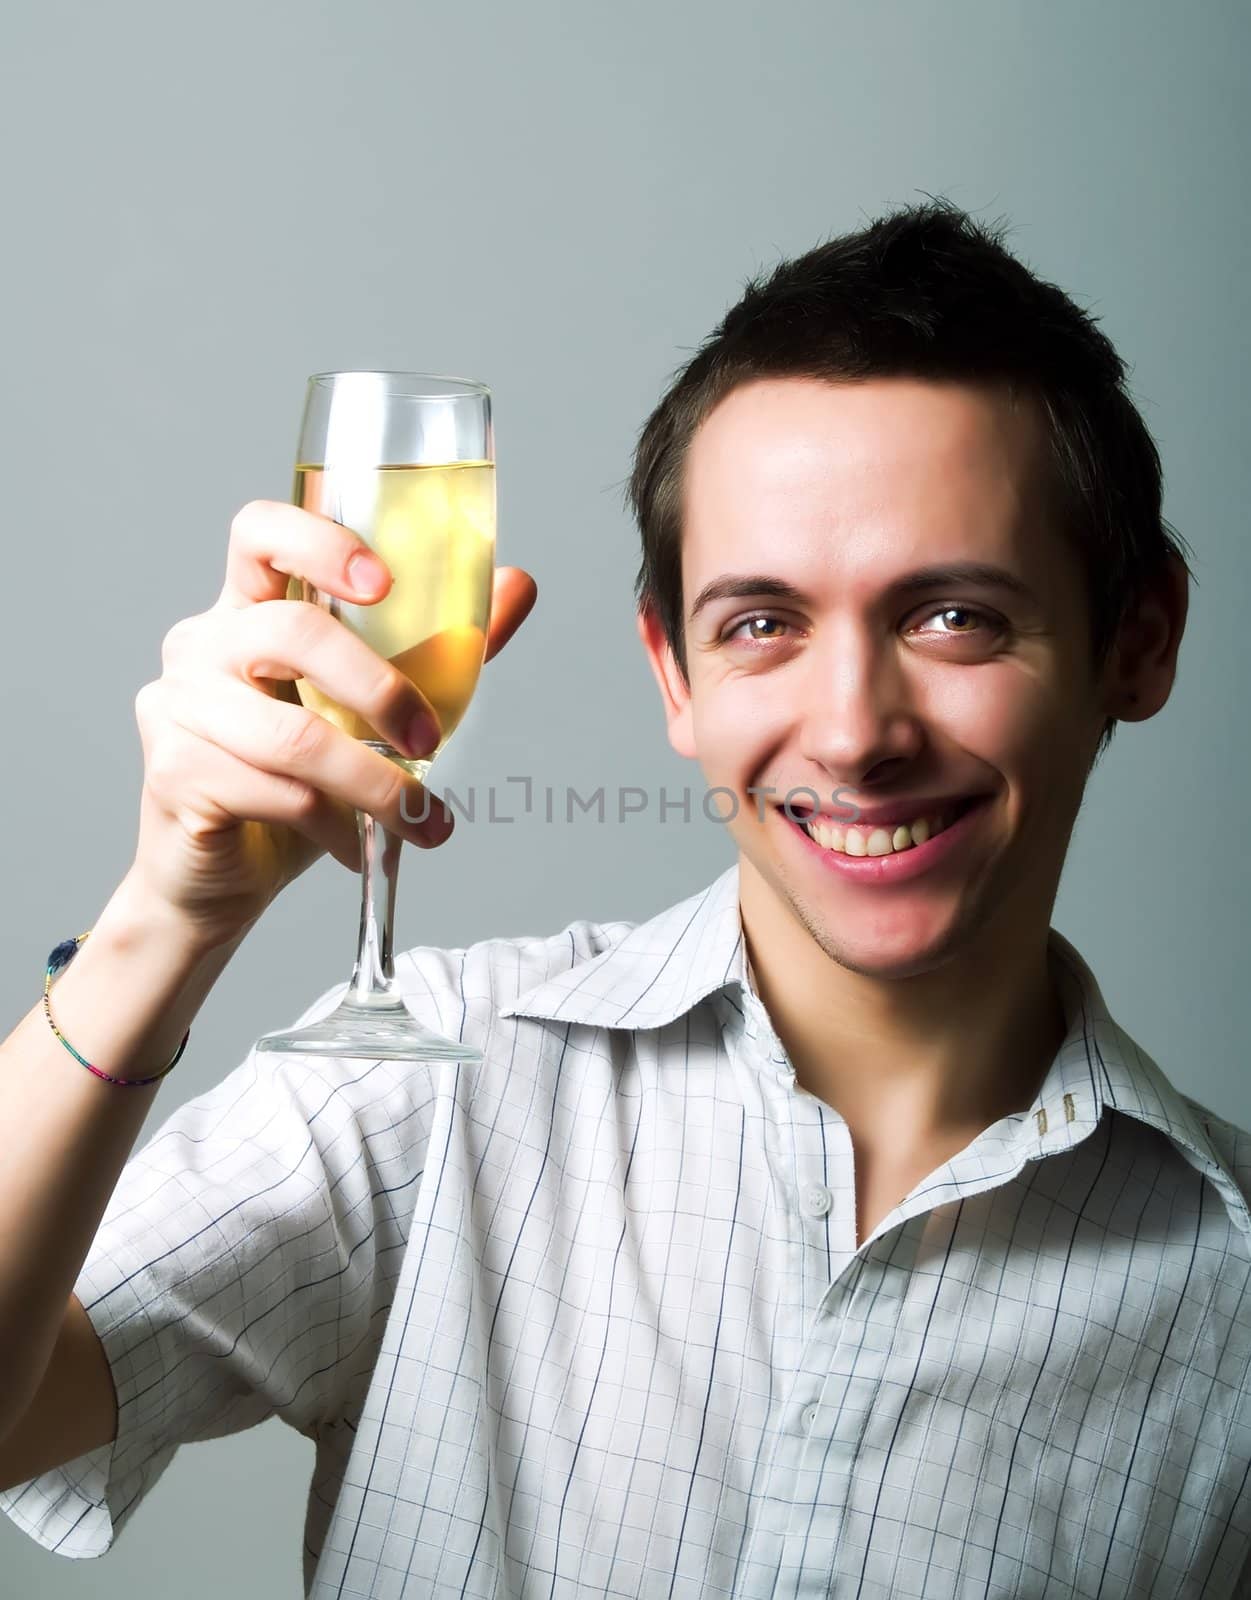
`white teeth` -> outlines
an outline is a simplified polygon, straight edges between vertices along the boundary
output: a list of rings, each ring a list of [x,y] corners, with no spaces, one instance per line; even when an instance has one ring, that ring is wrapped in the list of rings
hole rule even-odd
[[[814,819],[802,825],[809,836],[822,847],[855,857],[878,856],[899,852],[924,843],[944,830],[948,823],[942,814],[919,817],[912,824],[870,828],[838,825],[824,820]]]

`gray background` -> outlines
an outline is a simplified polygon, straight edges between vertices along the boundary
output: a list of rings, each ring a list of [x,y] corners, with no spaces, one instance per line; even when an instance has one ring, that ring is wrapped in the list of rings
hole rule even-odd
[[[457,372],[489,381],[497,398],[501,560],[528,566],[541,585],[538,608],[484,682],[433,786],[639,784],[653,797],[648,813],[621,824],[465,824],[443,851],[405,854],[400,946],[554,930],[575,917],[643,917],[698,888],[733,859],[719,826],[655,817],[660,784],[700,794],[700,773],[672,755],[631,614],[636,541],[621,495],[635,433],[670,375],[759,269],[928,191],[1014,225],[1013,249],[1095,311],[1124,356],[1168,472],[1166,514],[1195,547],[1198,576],[1175,695],[1155,721],[1120,730],[1086,797],[1054,920],[1094,965],[1112,1009],[1181,1088],[1251,1128],[1244,1038],[1247,760],[1251,660],[1245,302],[1248,12],[1238,5],[1002,0],[555,3],[423,6],[392,0],[220,0],[208,7],[26,0],[5,10],[0,105],[5,162],[3,431],[7,616],[0,681],[7,738],[0,1016],[16,1021],[37,999],[47,949],[90,925],[132,857],[142,764],[132,705],[171,623],[216,598],[231,515],[251,497],[285,498],[305,374],[369,366]],[[296,1597],[311,1445],[274,1420],[246,1435],[185,1448],[104,1560],[78,1564],[44,1553],[0,1518],[0,1592],[7,1596],[148,1595],[174,1582],[184,1600],[230,1592]],[[208,999],[182,1064],[158,1094],[143,1137],[350,970],[356,882],[325,860],[273,907]]]

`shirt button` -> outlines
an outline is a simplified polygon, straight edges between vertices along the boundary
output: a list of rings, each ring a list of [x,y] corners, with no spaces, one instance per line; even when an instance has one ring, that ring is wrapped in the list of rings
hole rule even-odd
[[[793,1071],[787,1068],[779,1068],[775,1074],[776,1081],[782,1088],[790,1088],[794,1087],[795,1081],[795,1076]]]
[[[804,1408],[802,1415],[802,1419],[805,1430],[810,1432],[815,1428],[818,1412],[818,1408],[817,1404],[813,1403]]]
[[[804,1207],[811,1215],[819,1217],[827,1215],[832,1208],[833,1196],[828,1188],[818,1185],[812,1185],[805,1190],[803,1198]]]

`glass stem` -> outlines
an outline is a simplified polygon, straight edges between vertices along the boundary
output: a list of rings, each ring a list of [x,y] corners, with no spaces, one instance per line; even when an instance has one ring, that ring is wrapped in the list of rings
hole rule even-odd
[[[357,956],[346,1003],[370,1010],[404,1010],[403,1002],[394,978],[393,939],[398,872],[403,839],[391,833],[371,815],[358,809],[356,813],[361,850],[361,907]],[[385,910],[380,922],[377,911],[379,880],[385,887]]]

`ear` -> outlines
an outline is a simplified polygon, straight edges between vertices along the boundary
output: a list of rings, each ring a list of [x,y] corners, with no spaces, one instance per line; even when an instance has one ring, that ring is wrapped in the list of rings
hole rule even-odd
[[[690,690],[677,664],[662,624],[651,606],[646,604],[639,608],[636,619],[638,631],[661,694],[666,719],[669,742],[677,754],[695,759]]]
[[[1176,675],[1178,654],[1188,611],[1189,579],[1184,562],[1170,552],[1164,572],[1122,622],[1105,669],[1103,696],[1106,714],[1128,722],[1145,720],[1157,713],[1168,700]]]

